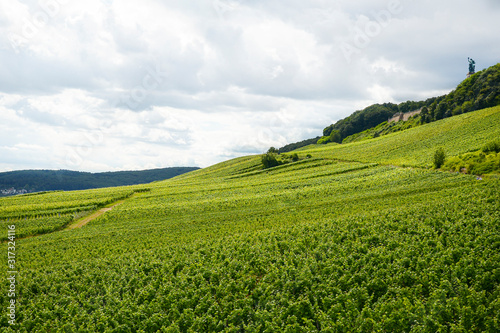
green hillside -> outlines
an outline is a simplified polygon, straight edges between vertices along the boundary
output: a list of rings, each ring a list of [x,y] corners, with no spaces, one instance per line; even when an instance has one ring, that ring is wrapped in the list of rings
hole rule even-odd
[[[375,139],[345,145],[316,145],[298,152],[301,160],[263,170],[260,156],[245,156],[149,185],[73,192],[57,192],[0,199],[0,224],[6,236],[9,226],[15,225],[16,235],[44,233],[30,238],[17,237],[15,245],[4,242],[1,247],[6,259],[8,250],[15,253],[15,298],[1,292],[0,300],[5,309],[15,299],[15,326],[10,325],[6,314],[1,317],[0,326],[4,332],[500,332],[500,178],[493,176],[478,181],[477,176],[431,170],[433,152],[442,146],[449,156],[476,150],[500,135],[500,106],[453,117]],[[123,203],[78,229],[63,229],[79,218],[75,214],[106,206],[124,198]],[[48,232],[40,227],[51,222],[59,226]],[[9,281],[5,281],[5,291],[9,290]],[[55,220],[68,217],[64,223]]]
[[[336,122],[323,129],[323,136],[319,140],[311,139],[289,144],[279,149],[281,153],[309,145],[313,142],[321,144],[332,142],[341,143],[349,143],[397,132],[426,123],[494,106],[500,105],[500,63],[478,72],[458,84],[455,90],[446,95],[429,98],[423,102],[408,101],[397,104],[389,103],[375,104],[354,112],[349,116]],[[402,122],[387,122],[396,114],[406,113],[421,110],[420,114],[415,114],[410,121]]]
[[[330,157],[341,159],[368,162],[375,162],[385,164],[406,165],[424,167],[432,167],[432,156],[436,147],[444,147],[449,157],[470,151],[478,150],[487,142],[500,138],[500,107],[494,107],[445,119],[403,131],[372,139],[348,144],[327,146],[319,145],[308,150],[313,156]]]

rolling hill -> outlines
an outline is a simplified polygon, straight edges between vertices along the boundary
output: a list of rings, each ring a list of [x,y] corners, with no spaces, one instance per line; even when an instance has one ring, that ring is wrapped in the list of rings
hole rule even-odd
[[[34,192],[60,190],[78,190],[107,187],[139,184],[168,179],[200,168],[194,167],[172,167],[170,168],[165,168],[137,171],[130,171],[108,172],[97,173],[81,172],[65,170],[28,170],[5,172],[0,173],[0,189],[14,189],[18,192],[22,189],[29,193]]]
[[[376,137],[418,126],[424,123],[428,123],[477,110],[500,105],[500,63],[478,72],[459,83],[455,89],[446,95],[429,98],[424,101],[408,101],[397,104],[391,103],[375,104],[354,112],[349,116],[336,122],[323,129],[323,138],[304,140],[300,142],[289,144],[279,149],[280,152],[285,152],[302,147],[315,143],[326,143],[330,142],[343,143],[348,143]],[[410,115],[416,113],[409,122],[390,122],[387,120],[397,114]]]
[[[14,325],[8,324],[9,316],[1,316],[0,326],[4,332],[412,332],[496,332],[500,330],[500,179],[494,175],[480,180],[475,176],[432,169],[432,155],[439,146],[451,156],[477,150],[500,135],[500,106],[441,120],[389,135],[350,144],[311,145],[296,152],[300,160],[267,169],[263,168],[260,155],[242,157],[156,183],[123,187],[19,196],[0,199],[0,226],[5,231],[2,246],[5,259],[8,251],[16,255],[12,270],[16,270],[14,285],[15,296],[0,292],[0,301],[6,308],[14,300]],[[68,230],[80,217],[120,200],[125,202],[79,228]],[[15,244],[8,243],[8,230],[15,230]]]

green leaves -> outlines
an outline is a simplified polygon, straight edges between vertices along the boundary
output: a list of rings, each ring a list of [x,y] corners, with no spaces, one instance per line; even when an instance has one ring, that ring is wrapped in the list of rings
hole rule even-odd
[[[434,152],[433,159],[433,164],[435,169],[439,169],[444,163],[446,159],[446,154],[444,150],[444,148],[440,147]]]
[[[315,156],[262,171],[261,156],[248,156],[229,161],[174,179],[147,185],[152,190],[128,198],[125,203],[81,229],[19,240],[19,301],[22,306],[18,332],[57,331],[64,327],[69,331],[262,332],[369,332],[499,331],[500,235],[499,180],[494,178],[478,182],[472,176],[415,168],[405,168],[344,160],[409,161],[417,156],[428,163],[441,140],[456,139],[445,147],[447,152],[484,144],[469,133],[462,136],[465,124],[475,129],[476,136],[486,137],[496,130],[487,130],[498,118],[498,111],[490,110],[439,126],[430,124],[425,132],[416,132],[400,146],[401,137],[373,145],[361,143],[299,151],[296,157]],[[57,193],[0,199],[1,214],[31,214],[48,225],[42,212],[104,204],[109,200],[134,191],[135,186],[103,190]],[[6,295],[0,293],[0,302],[6,303]],[[0,322],[1,330],[7,330],[6,322]],[[288,154],[287,160],[294,160],[294,154]]]

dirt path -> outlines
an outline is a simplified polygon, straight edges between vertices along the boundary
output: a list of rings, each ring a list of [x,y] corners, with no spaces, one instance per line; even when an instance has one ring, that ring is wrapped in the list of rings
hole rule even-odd
[[[124,203],[125,200],[120,200],[111,206],[103,208],[93,213],[92,214],[77,220],[72,223],[65,228],[65,230],[70,230],[83,227],[83,226],[105,213],[111,210],[115,207]]]

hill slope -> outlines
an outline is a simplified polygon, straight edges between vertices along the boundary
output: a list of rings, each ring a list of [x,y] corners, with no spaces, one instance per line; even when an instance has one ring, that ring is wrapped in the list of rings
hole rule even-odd
[[[311,158],[264,170],[259,156],[246,156],[150,185],[72,192],[59,192],[0,199],[0,224],[5,231],[12,224],[20,234],[26,228],[37,229],[66,216],[64,210],[81,210],[91,205],[99,206],[126,197],[125,202],[80,229],[53,232],[16,241],[18,259],[15,264],[21,278],[17,282],[17,327],[10,326],[3,315],[0,324],[4,332],[64,331],[227,332],[418,332],[458,331],[471,332],[500,331],[500,237],[500,179],[494,178],[479,181],[473,176],[416,168],[396,167],[382,164],[429,165],[428,156],[440,145],[450,152],[462,153],[479,146],[481,141],[498,135],[499,107],[421,126],[412,130],[354,144],[317,146],[300,152],[300,157],[311,154]],[[6,306],[10,299],[6,293],[0,293],[0,301]],[[408,142],[394,148],[398,142]]]
[[[485,143],[500,138],[500,107],[494,107],[445,119],[403,131],[372,139],[354,143],[330,146],[318,145],[307,151],[314,156],[331,157],[340,159],[389,164],[428,167],[432,166],[432,157],[437,147],[444,147],[446,152],[450,156],[456,155],[470,151],[479,150]]]
[[[485,108],[500,105],[500,63],[475,74],[461,82],[456,89],[446,95],[431,98],[420,102],[409,101],[398,104],[391,103],[375,104],[354,112],[353,114],[326,127],[323,131],[323,137],[319,139],[317,143],[335,142],[340,143],[348,143],[357,141],[403,130],[423,124]],[[413,117],[412,121],[405,123],[387,123],[387,119],[398,113],[407,113],[418,109],[422,112]],[[309,145],[313,139],[290,144],[280,149],[280,152],[291,151],[283,148],[298,148]]]

